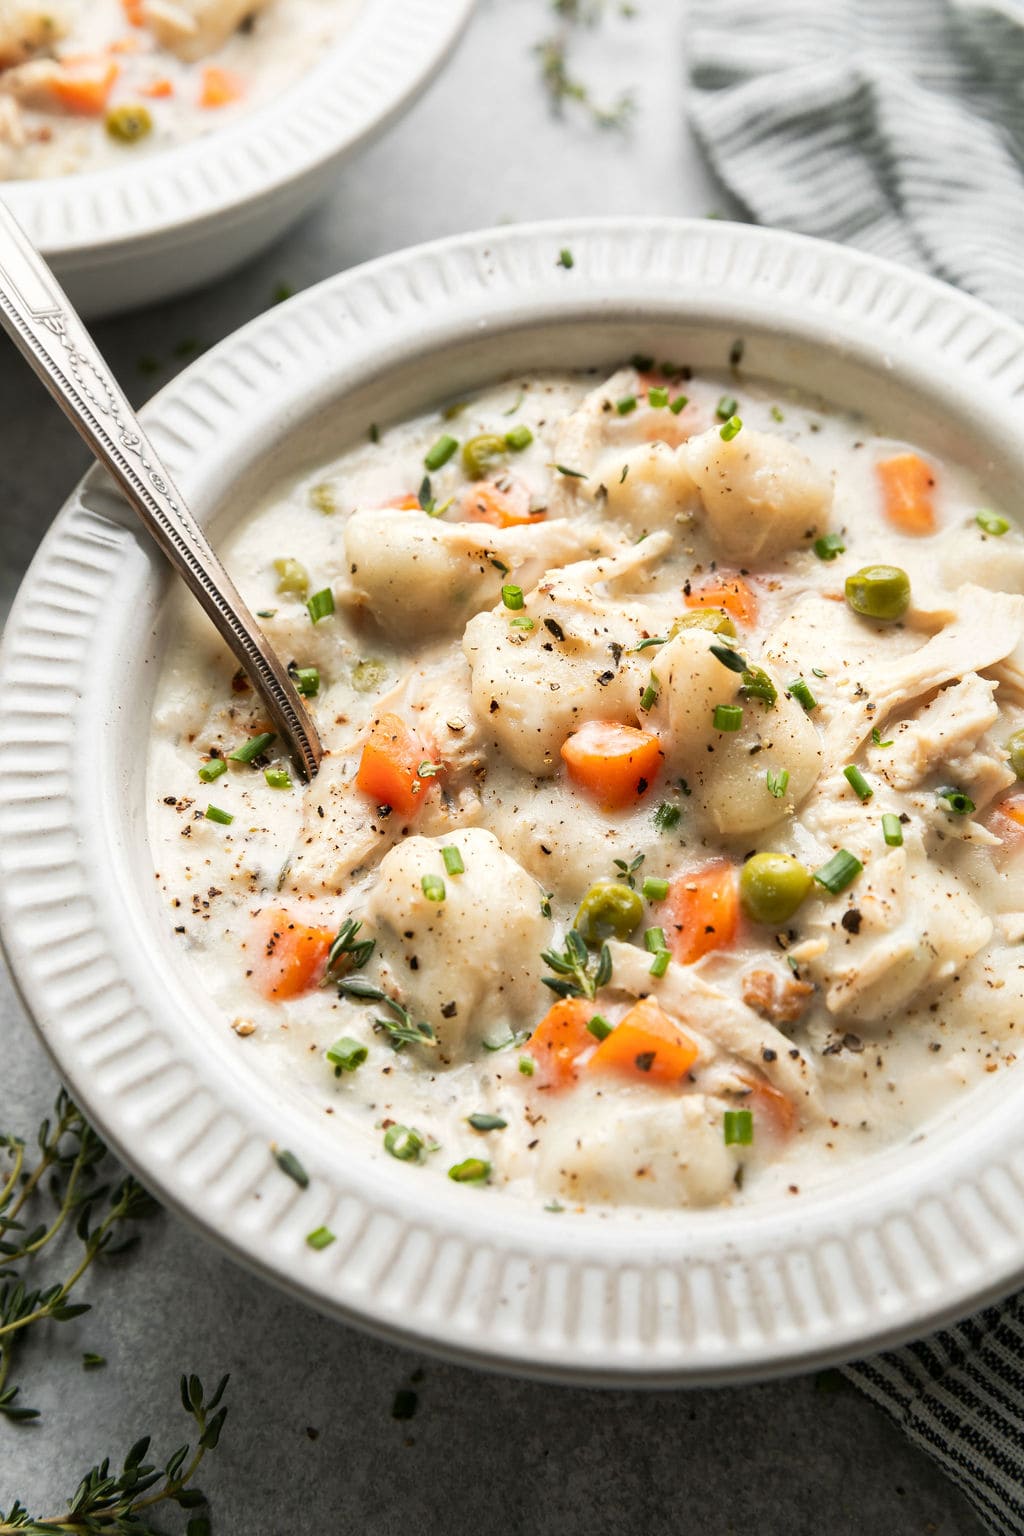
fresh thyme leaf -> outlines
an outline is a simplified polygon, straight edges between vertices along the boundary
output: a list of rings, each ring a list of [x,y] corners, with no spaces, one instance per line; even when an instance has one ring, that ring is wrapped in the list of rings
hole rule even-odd
[[[371,957],[375,946],[375,939],[357,940],[357,935],[362,926],[361,920],[347,919],[340,928],[329,950],[322,986],[338,981],[350,971],[361,969]]]
[[[485,1039],[481,1041],[483,1048],[489,1052],[493,1053],[512,1047],[518,1047],[523,1044],[530,1038],[531,1030],[523,1030],[512,1033],[505,1039],[497,1042],[491,1042]]]
[[[294,1153],[286,1149],[272,1148],[275,1159],[280,1169],[301,1188],[307,1188],[310,1182],[308,1173]]]
[[[589,968],[590,954],[582,937],[576,929],[570,929],[566,935],[563,951],[549,949],[542,952],[541,957],[555,975],[542,977],[543,984],[560,997],[584,997],[592,1000],[600,987],[606,985],[611,975],[611,957],[607,944],[602,946],[595,971],[591,973]],[[638,869],[639,865],[635,860],[633,867]]]

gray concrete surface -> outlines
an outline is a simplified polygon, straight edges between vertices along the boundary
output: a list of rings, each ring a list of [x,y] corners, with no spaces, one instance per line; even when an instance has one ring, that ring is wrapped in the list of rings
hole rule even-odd
[[[95,1311],[39,1340],[20,1359],[26,1399],[44,1411],[38,1427],[0,1427],[0,1509],[19,1496],[41,1515],[57,1513],[87,1464],[106,1453],[116,1457],[145,1429],[168,1451],[182,1439],[176,1384],[180,1370],[232,1374],[229,1429],[202,1482],[212,1499],[216,1532],[268,1536],[309,1530],[379,1536],[477,1536],[480,1531],[648,1536],[700,1530],[710,1536],[862,1536],[979,1536],[980,1526],[945,1480],[854,1390],[825,1391],[812,1377],[729,1391],[658,1394],[572,1390],[479,1374],[395,1349],[322,1320],[245,1274],[175,1220],[160,1216],[134,1254],[87,1284]],[[380,252],[452,231],[511,220],[585,213],[709,213],[729,206],[704,171],[683,119],[684,15],[674,0],[639,0],[638,15],[583,38],[579,65],[600,94],[636,87],[639,113],[630,137],[600,132],[572,113],[560,123],[546,109],[532,46],[553,27],[548,0],[481,0],[481,11],[451,66],[408,117],[343,174],[332,202],[274,251],[212,291],[99,327],[101,343],[138,402],[180,367],[173,348],[188,337],[210,344],[266,306],[279,282],[298,288]],[[81,449],[12,353],[0,353],[0,603],[4,612],[39,538],[85,463]],[[0,1127],[31,1135],[55,1092],[55,1078],[6,979],[0,976]],[[391,1418],[394,1394],[422,1370],[416,1416],[406,1423]],[[104,1371],[82,1372],[84,1349],[107,1356]]]

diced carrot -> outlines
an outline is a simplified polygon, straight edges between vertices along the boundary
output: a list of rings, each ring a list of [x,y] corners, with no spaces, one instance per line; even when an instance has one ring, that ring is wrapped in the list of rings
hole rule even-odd
[[[687,606],[693,608],[717,607],[725,609],[741,626],[750,627],[756,623],[758,612],[757,598],[750,584],[739,574],[720,570],[706,580],[690,587],[689,591],[684,593]]]
[[[461,508],[464,521],[485,523],[499,527],[528,525],[543,520],[546,511],[542,509],[535,513],[530,512],[531,495],[529,487],[521,480],[504,477],[500,483],[484,480],[475,482],[464,490],[461,497]]]
[[[1003,846],[1003,853],[1016,852],[1024,843],[1024,793],[1010,793],[994,806],[987,819],[989,830],[999,837]]]
[[[769,1134],[778,1139],[787,1139],[794,1131],[797,1121],[797,1111],[791,1099],[774,1085],[761,1077],[750,1079],[750,1094],[745,1103],[752,1111],[759,1129],[763,1127]]]
[[[108,51],[117,55],[135,54],[143,47],[140,39],[133,35],[127,35],[110,43]]]
[[[571,779],[588,793],[606,811],[622,809],[633,804],[648,791],[660,767],[664,756],[658,737],[642,730],[612,721],[592,721],[584,724],[562,744],[561,753]]]
[[[126,19],[131,26],[140,27],[144,26],[143,0],[121,0]]]
[[[577,1073],[577,1062],[584,1052],[595,1047],[595,1038],[585,1027],[596,1010],[592,1003],[580,998],[565,998],[555,1003],[534,1030],[526,1047],[537,1063],[539,1085],[545,1087],[565,1087],[575,1080]]]
[[[364,745],[356,778],[357,787],[379,804],[387,804],[402,815],[413,815],[423,803],[436,775],[420,776],[419,768],[430,759],[425,745],[400,717],[392,713],[385,713],[373,725],[368,739]]]
[[[83,55],[60,59],[59,68],[49,83],[49,89],[62,110],[75,115],[98,116],[106,109],[110,94],[120,72],[119,65],[113,60]]]
[[[275,1001],[296,996],[318,985],[323,976],[327,958],[335,933],[331,929],[309,926],[297,921],[284,909],[275,909],[261,914],[257,924],[260,951],[252,966],[253,979],[264,996]]]
[[[902,532],[913,535],[924,535],[934,532],[937,525],[933,497],[936,480],[931,466],[916,453],[904,453],[882,461],[876,465],[876,471],[882,490],[884,514],[889,522]]]
[[[727,947],[733,943],[737,935],[739,920],[738,882],[734,866],[728,860],[716,860],[677,878],[670,887],[663,910],[663,924],[667,943],[675,959],[684,964],[692,963],[711,951]]]
[[[409,493],[400,493],[380,504],[384,508],[392,508],[400,510],[416,510],[420,508],[420,502],[417,496]]]
[[[588,1064],[589,1070],[607,1070],[662,1084],[677,1084],[684,1079],[698,1058],[698,1048],[692,1039],[668,1017],[653,998],[647,997],[634,1004],[620,1022],[600,1044]]]
[[[204,67],[202,72],[199,102],[202,107],[209,109],[218,109],[241,99],[245,93],[245,83],[239,75],[218,66],[211,66]]]
[[[140,88],[140,94],[150,99],[162,99],[171,97],[174,93],[174,86],[172,81],[165,77],[156,77]]]

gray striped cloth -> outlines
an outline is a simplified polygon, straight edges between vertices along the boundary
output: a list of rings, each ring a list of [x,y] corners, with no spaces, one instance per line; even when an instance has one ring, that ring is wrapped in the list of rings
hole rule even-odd
[[[1024,322],[1024,0],[716,0],[713,6],[694,8],[689,39],[692,122],[720,179],[757,221],[843,242],[930,271]],[[1024,1299],[1019,1296],[925,1340],[845,1367],[846,1372],[962,1489],[987,1527],[1000,1536],[1024,1536]]]
[[[757,221],[832,239],[928,270],[1024,322],[1024,0],[715,0],[714,5],[693,4],[688,42],[693,126],[719,177]]]

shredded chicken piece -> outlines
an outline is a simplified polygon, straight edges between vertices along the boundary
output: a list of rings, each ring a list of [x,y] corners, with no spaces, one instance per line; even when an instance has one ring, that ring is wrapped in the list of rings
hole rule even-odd
[[[743,973],[741,984],[743,1001],[753,1010],[774,1023],[791,1024],[798,1022],[803,1016],[815,991],[814,986],[793,976],[783,976],[771,969],[757,968]]]
[[[243,23],[266,8],[271,0],[143,0],[142,15],[145,24],[152,30],[161,46],[168,49],[187,62],[193,62],[218,50]]]

